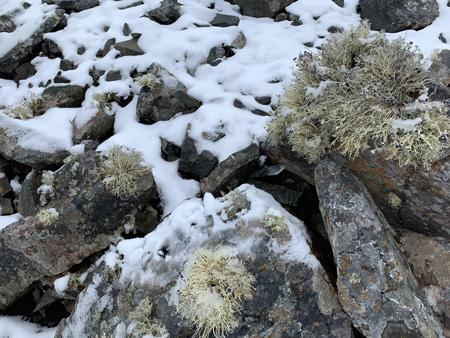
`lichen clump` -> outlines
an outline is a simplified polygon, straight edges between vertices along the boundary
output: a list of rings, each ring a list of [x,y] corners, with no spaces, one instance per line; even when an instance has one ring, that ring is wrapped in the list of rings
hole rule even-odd
[[[146,335],[149,335],[153,337],[167,337],[168,335],[167,330],[160,320],[155,319],[154,307],[150,300],[146,297],[136,308],[131,314],[130,318],[134,323],[135,325],[132,332],[132,337],[139,338]]]
[[[99,169],[99,173],[106,188],[118,197],[136,197],[138,190],[138,183],[140,179],[151,174],[151,169],[148,167],[142,164],[142,154],[138,152],[122,147],[116,146],[106,153],[100,163]]]
[[[93,99],[95,102],[99,110],[106,113],[107,111],[111,110],[112,106],[112,102],[116,101],[118,96],[114,93],[105,92],[107,93],[98,93],[94,95],[93,94]]]
[[[390,207],[394,209],[399,209],[402,205],[402,201],[400,197],[396,194],[392,192],[389,192],[387,196],[387,200]]]
[[[285,218],[281,216],[272,215],[270,214],[266,214],[263,220],[263,226],[270,230],[277,233],[285,231],[288,229]]]
[[[6,109],[5,113],[9,116],[16,119],[25,120],[32,119],[35,115],[37,111],[41,108],[42,104],[42,99],[33,96],[28,99],[24,100],[21,104]]]
[[[54,208],[47,208],[49,209],[44,209],[39,211],[36,216],[37,220],[41,223],[46,224],[44,225],[49,225],[55,222],[59,217],[59,212]]]
[[[208,338],[212,333],[214,337],[223,337],[237,328],[239,321],[237,314],[241,311],[241,301],[252,299],[254,294],[253,284],[255,279],[242,262],[235,255],[230,252],[230,248],[222,247],[214,251],[202,249],[195,252],[193,264],[188,268],[186,276],[186,284],[179,291],[179,303],[176,311],[183,317],[189,320],[197,329],[196,334],[202,338]]]
[[[157,87],[160,83],[160,81],[156,76],[151,73],[147,73],[143,75],[136,78],[136,80],[137,84],[143,87],[148,87],[149,89],[153,89]]]
[[[332,35],[324,44],[322,50],[316,53],[306,53],[299,57],[294,82],[281,102],[269,127],[269,131],[273,142],[286,139],[295,151],[312,163],[316,162],[331,150],[336,150],[345,156],[352,158],[359,156],[366,149],[383,152],[386,159],[396,160],[400,166],[408,166],[429,168],[433,162],[437,160],[449,146],[450,119],[446,114],[447,109],[442,102],[427,102],[429,75],[422,65],[422,57],[410,44],[401,39],[391,41],[387,40],[384,34],[371,32],[368,24],[364,24],[349,31]]]

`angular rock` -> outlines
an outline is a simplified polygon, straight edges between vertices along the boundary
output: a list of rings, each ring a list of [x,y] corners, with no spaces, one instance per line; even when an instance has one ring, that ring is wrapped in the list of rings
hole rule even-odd
[[[4,55],[0,57],[0,75],[11,76],[13,75],[15,70],[32,54],[34,47],[41,43],[43,40],[43,35],[52,30],[64,21],[64,12],[61,10],[56,10],[54,14],[50,16],[45,20],[40,25],[30,36],[20,41],[9,51]]]
[[[79,338],[79,333],[83,332],[85,338],[103,337],[125,337],[130,333],[139,336],[150,334],[149,327],[142,326],[143,322],[152,323],[167,333],[166,337],[193,337],[197,328],[177,313],[176,306],[179,302],[179,291],[182,286],[188,265],[192,262],[194,253],[201,248],[214,252],[220,247],[231,247],[233,254],[255,278],[252,299],[239,301],[242,310],[234,315],[238,326],[225,334],[227,338],[257,337],[264,338],[301,337],[334,338],[352,338],[353,334],[348,317],[341,309],[336,294],[319,262],[312,255],[306,238],[303,223],[286,212],[269,195],[250,186],[245,185],[221,199],[214,200],[211,195],[206,195],[204,200],[198,199],[186,201],[181,205],[151,233],[144,238],[123,241],[108,253],[108,264],[98,263],[92,281],[81,294],[72,315],[60,323],[55,338]],[[264,213],[278,212],[287,225],[277,233],[265,227]],[[223,216],[234,202],[241,199],[249,205],[257,205],[260,210],[242,210],[240,215],[228,219]],[[133,248],[140,253],[138,258],[125,248],[132,243]],[[215,291],[215,286],[211,285],[211,291]],[[214,270],[215,274],[223,272]],[[298,245],[302,248],[299,254]]]
[[[121,71],[119,70],[115,71],[109,71],[106,75],[105,80],[108,81],[116,81],[121,80],[122,76],[121,75]]]
[[[142,55],[146,53],[139,47],[138,43],[138,39],[136,39],[132,38],[132,39],[124,41],[117,43],[114,44],[114,48],[120,52],[120,56],[131,56]]]
[[[14,213],[14,209],[12,204],[12,200],[8,198],[2,197],[0,197],[0,215],[10,215]]]
[[[111,38],[107,40],[103,48],[104,49],[99,50],[96,55],[98,57],[104,57],[108,54],[111,49],[116,43],[116,39],[115,38]],[[119,51],[121,50],[119,49],[118,49]],[[120,49],[120,46],[119,47]]]
[[[99,0],[53,0],[55,4],[64,9],[65,11],[72,12],[72,11],[77,12],[92,8],[99,5]]]
[[[262,181],[252,179],[248,181],[248,182],[258,188],[268,193],[274,197],[278,202],[286,206],[295,207],[299,205],[303,192],[299,190],[295,190],[282,185],[270,183]]]
[[[209,52],[206,62],[212,66],[216,66],[222,62],[226,55],[226,51],[224,47],[220,46],[216,46],[218,47],[213,47]]]
[[[77,68],[77,67],[73,62],[66,60],[62,59],[60,63],[60,69],[63,71],[73,70]]]
[[[268,17],[272,18],[274,17],[283,10],[289,5],[296,1],[294,0],[260,0],[256,1],[240,0],[231,0],[232,3],[239,5],[240,8],[243,15],[251,16],[256,17]]]
[[[241,20],[237,17],[232,15],[228,15],[220,13],[217,13],[213,20],[209,23],[213,26],[223,27],[238,26],[240,21]]]
[[[0,197],[2,197],[12,191],[9,181],[7,177],[4,173],[0,172]]]
[[[101,141],[105,140],[108,136],[113,134],[114,128],[114,123],[115,119],[113,115],[110,115],[102,110],[98,110],[96,114],[87,122],[81,126],[78,126],[76,122],[73,123],[73,130],[72,139],[74,144],[77,144],[84,140],[88,140]]]
[[[19,194],[18,203],[18,211],[23,217],[34,216],[39,210],[40,204],[40,200],[39,195],[37,192],[42,183],[41,184],[42,172],[33,169],[30,173],[28,173],[24,180]]]
[[[160,5],[160,7],[150,11],[146,15],[147,17],[156,22],[163,25],[169,25],[175,22],[180,16],[180,4],[175,0],[163,0]]]
[[[35,67],[32,63],[28,62],[23,64],[16,69],[14,77],[14,81],[18,82],[22,80],[26,79],[32,76],[37,72]]]
[[[346,313],[351,317],[353,325],[367,337],[442,337],[442,330],[432,310],[422,298],[417,282],[394,239],[394,233],[363,184],[351,172],[328,160],[322,160],[315,169],[316,190],[319,198],[321,211],[337,268],[337,284],[339,299]]]
[[[214,168],[218,164],[218,160],[210,151],[204,150],[199,155],[195,144],[195,140],[190,137],[187,132],[181,148],[181,154],[178,169],[178,171],[183,178],[190,179],[194,179],[199,180],[209,175]]]
[[[141,123],[150,124],[160,121],[168,120],[179,113],[190,113],[195,111],[201,106],[201,102],[192,97],[187,94],[187,88],[178,79],[159,64],[155,63],[150,66],[146,76],[152,76],[155,80],[151,87],[147,86],[143,86],[140,92],[137,104],[137,114]]]
[[[136,195],[127,197],[117,196],[106,188],[98,172],[101,159],[98,154],[90,153],[77,157],[73,157],[61,168],[53,174],[53,196],[47,206],[36,215],[14,223],[0,231],[0,309],[4,309],[22,294],[35,281],[46,276],[54,276],[66,271],[94,253],[107,248],[111,242],[122,230],[127,220],[133,219],[149,202],[150,198],[154,197],[155,189],[151,170],[138,181]]]
[[[170,142],[167,140],[163,138],[161,138],[161,157],[166,161],[170,161],[168,162],[174,161],[180,158],[181,154],[181,148],[175,144]]]
[[[235,38],[231,44],[231,47],[237,49],[241,49],[245,47],[246,43],[246,37],[243,32],[239,32],[238,36]]]
[[[2,32],[6,32],[8,33],[13,32],[16,28],[16,27],[13,21],[7,16],[0,16],[0,33]]]
[[[206,177],[201,182],[201,188],[203,192],[209,192],[215,194],[220,194],[220,192],[225,192],[234,188],[241,184],[245,178],[246,178],[259,167],[260,154],[258,145],[253,144],[248,147],[231,155],[226,159],[218,164],[218,166]]]
[[[398,32],[404,30],[411,29],[418,30],[431,24],[439,14],[439,8],[436,0],[360,0],[359,4],[361,12],[362,19],[368,19],[373,30],[383,30],[387,32]]]
[[[440,82],[445,86],[450,86],[450,49],[445,49],[440,51],[434,59],[429,69],[431,75],[436,82]]]
[[[450,336],[450,241],[441,237],[427,237],[423,235],[411,232],[403,232],[399,240],[401,248],[406,257],[419,284],[419,285],[433,309],[440,315],[441,321],[444,325],[446,337]]]
[[[35,112],[37,115],[45,113],[48,109],[56,107],[64,108],[68,108],[81,107],[83,101],[84,101],[86,89],[80,86],[76,85],[64,85],[62,86],[53,86],[46,88],[42,94],[40,101],[40,106]]]

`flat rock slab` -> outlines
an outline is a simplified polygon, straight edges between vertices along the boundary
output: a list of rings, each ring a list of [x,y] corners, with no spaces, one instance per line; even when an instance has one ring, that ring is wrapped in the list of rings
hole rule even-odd
[[[289,5],[296,1],[294,0],[260,0],[256,1],[242,0],[232,0],[231,2],[239,6],[243,15],[251,16],[256,17],[268,17],[273,18],[285,8]]]

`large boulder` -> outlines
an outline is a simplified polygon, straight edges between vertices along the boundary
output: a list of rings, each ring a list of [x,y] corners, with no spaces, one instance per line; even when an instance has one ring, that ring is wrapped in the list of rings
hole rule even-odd
[[[346,313],[351,317],[353,325],[367,337],[379,338],[396,337],[443,337],[442,330],[431,308],[423,299],[416,280],[394,239],[394,233],[361,181],[348,170],[329,160],[322,160],[315,169],[315,180],[321,211],[337,268],[337,287],[340,301]]]
[[[350,321],[340,306],[335,292],[323,268],[311,253],[303,223],[288,213],[269,195],[249,185],[244,185],[222,198],[216,200],[209,193],[202,198],[185,201],[151,233],[143,238],[122,241],[99,261],[91,282],[79,297],[73,313],[60,324],[56,334],[57,338],[80,338],[108,337],[125,338],[131,336],[193,337],[197,334],[206,337],[211,329],[215,336],[276,338],[295,337],[353,338]]]
[[[102,156],[94,152],[70,158],[63,167],[53,173],[48,172],[41,177],[41,185],[38,190],[41,194],[39,213],[9,225],[0,232],[0,309],[4,309],[22,295],[33,282],[47,276],[54,276],[64,272],[74,265],[95,253],[108,247],[113,240],[122,232],[126,223],[130,224],[149,203],[150,199],[155,197],[155,188],[151,170],[146,167],[139,168],[127,165],[130,158],[120,158],[121,162],[117,162],[118,157]],[[139,170],[131,172],[132,167]]]
[[[42,43],[44,34],[51,31],[65,20],[64,13],[62,10],[57,10],[52,14],[48,15],[35,31],[34,30],[30,36],[17,39],[17,44],[4,55],[0,55],[0,76],[10,77],[14,74],[15,70],[32,54],[35,47]]]
[[[146,74],[141,77],[141,82],[143,86],[140,92],[137,104],[137,114],[141,123],[149,124],[161,121],[168,120],[179,113],[190,113],[196,110],[201,106],[201,102],[187,94],[187,88],[172,74],[159,64],[155,63],[151,65]]]
[[[256,1],[240,0],[231,0],[232,3],[239,5],[240,8],[243,15],[251,16],[256,17],[268,17],[273,18],[282,11],[289,5],[296,1],[294,0],[260,0]]]
[[[431,24],[439,14],[439,7],[436,0],[360,0],[359,4],[362,18],[368,19],[373,30],[383,30],[387,32],[396,32],[409,29],[419,30]]]

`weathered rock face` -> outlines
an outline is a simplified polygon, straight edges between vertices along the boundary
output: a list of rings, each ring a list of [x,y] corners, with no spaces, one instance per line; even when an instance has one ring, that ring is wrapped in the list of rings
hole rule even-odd
[[[44,2],[58,5],[61,8],[69,12],[75,11],[77,12],[85,10],[99,5],[99,0],[44,0]]]
[[[239,6],[243,15],[246,15],[256,17],[274,17],[285,8],[289,5],[296,1],[294,0],[260,0],[256,1],[240,0],[232,0],[231,2]]]
[[[439,53],[433,61],[429,69],[431,75],[436,82],[439,82],[446,86],[450,86],[450,49],[446,49],[439,52]]]
[[[141,123],[149,124],[161,121],[168,120],[179,113],[190,113],[200,108],[201,102],[192,97],[187,94],[187,88],[162,66],[154,62],[150,67],[146,76],[153,76],[154,80],[151,86],[146,85],[141,88],[137,104],[137,114]]]
[[[180,16],[180,4],[175,0],[163,0],[160,5],[160,7],[150,11],[146,15],[147,17],[156,22],[163,25],[168,25],[174,23]]]
[[[324,160],[315,169],[316,187],[320,203],[320,208],[331,245],[337,268],[337,285],[340,302],[355,326],[367,337],[442,337],[442,330],[431,309],[423,300],[416,280],[394,239],[394,233],[362,183],[349,171],[338,166],[335,162]]]
[[[30,56],[34,48],[43,41],[43,35],[52,30],[65,20],[63,10],[56,10],[54,14],[48,17],[39,27],[31,36],[20,42],[9,51],[4,56],[0,57],[0,75],[3,75],[11,77],[16,69],[23,63],[26,58]]]
[[[81,107],[83,101],[84,101],[86,89],[80,86],[76,85],[63,85],[61,86],[54,86],[46,88],[42,94],[40,101],[40,106],[35,113],[40,114],[45,113],[48,109],[56,107],[64,108],[68,108]]]
[[[103,110],[99,110],[91,119],[82,126],[78,126],[75,121],[73,124],[73,134],[72,138],[74,143],[75,144],[79,143],[84,140],[90,140],[101,141],[105,139],[108,135],[112,135],[114,127],[114,123],[115,119],[113,115],[110,115]]]
[[[444,325],[446,338],[450,336],[450,243],[447,239],[439,237],[427,237],[423,235],[411,232],[403,232],[400,237],[400,247],[405,255],[420,286],[430,304],[439,315]]]
[[[135,196],[129,197],[117,196],[105,187],[98,170],[101,160],[99,155],[92,153],[71,158],[64,166],[52,175],[51,185],[46,184],[42,189],[42,193],[47,195],[46,205],[34,216],[12,224],[0,231],[0,309],[8,306],[24,292],[35,281],[45,276],[53,276],[63,272],[92,254],[108,247],[112,240],[123,230],[123,226],[137,215],[149,202],[150,198],[154,197],[155,189],[151,172],[144,176],[140,177]]]
[[[13,32],[16,28],[16,27],[13,21],[7,16],[0,16],[0,32]]]
[[[92,282],[80,296],[73,314],[61,323],[56,334],[57,338],[104,337],[126,338],[130,334],[141,336],[151,333],[152,326],[143,324],[139,318],[157,326],[171,338],[194,336],[196,327],[175,310],[179,301],[179,290],[184,286],[187,268],[195,258],[194,254],[201,248],[212,252],[225,247],[232,250],[234,259],[238,259],[255,279],[253,296],[246,301],[240,301],[241,311],[235,314],[236,328],[225,337],[255,337],[268,338],[297,337],[353,337],[349,319],[340,307],[335,291],[331,286],[323,269],[310,252],[302,223],[282,209],[269,195],[246,184],[221,199],[216,199],[207,194],[204,199],[186,201],[153,232],[142,239],[122,242],[107,254],[109,263],[100,262]],[[264,224],[264,212],[279,212],[281,228],[276,231]],[[139,256],[138,260],[125,248],[131,244]],[[258,210],[249,210],[251,205],[257,205]]]
[[[234,26],[238,26],[240,21],[241,20],[237,17],[232,15],[228,15],[220,13],[217,13],[217,14],[214,18],[210,23],[212,26],[225,27]]]
[[[435,18],[439,15],[439,9],[436,0],[360,0],[359,4],[361,11],[361,15],[363,19],[368,19],[373,30],[383,30],[387,32],[396,32],[409,29],[413,29],[417,30],[425,27],[431,24]]]
[[[114,44],[114,48],[118,50],[120,52],[120,56],[131,56],[142,55],[146,53],[139,47],[138,43],[138,39],[132,38],[132,39],[124,41],[117,43]]]

